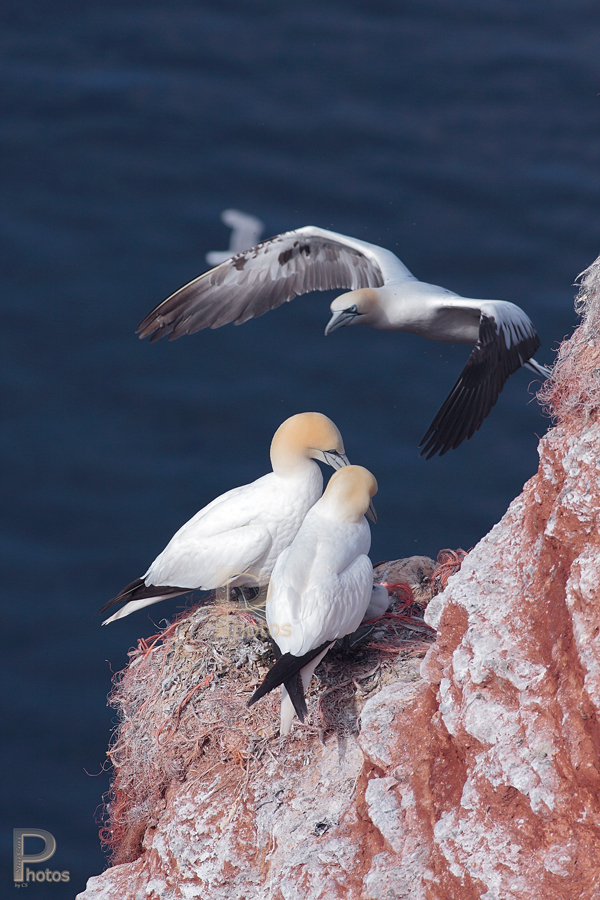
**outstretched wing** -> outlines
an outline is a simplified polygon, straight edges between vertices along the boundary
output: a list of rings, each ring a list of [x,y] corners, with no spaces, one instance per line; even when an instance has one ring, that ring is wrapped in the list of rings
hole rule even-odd
[[[384,282],[380,256],[384,266],[396,263],[395,268],[405,269],[388,250],[312,226],[308,226],[276,236],[234,256],[185,285],[160,304],[142,321],[137,330],[141,338],[149,337],[152,342],[164,336],[174,339],[207,327],[216,328],[229,323],[240,324],[310,291],[344,288],[351,289],[382,286]],[[407,269],[405,277],[412,277]]]
[[[421,455],[429,459],[437,453],[442,455],[451,449],[455,449],[465,440],[469,440],[479,428],[496,402],[507,378],[529,360],[540,346],[540,341],[532,323],[523,311],[513,303],[486,301],[481,306],[479,338],[460,376],[420,443]]]

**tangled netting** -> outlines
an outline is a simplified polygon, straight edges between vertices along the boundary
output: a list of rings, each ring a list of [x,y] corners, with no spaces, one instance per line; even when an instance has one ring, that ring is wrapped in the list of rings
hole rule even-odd
[[[437,558],[437,567],[432,577],[431,581],[432,597],[440,593],[446,588],[449,578],[460,570],[463,561],[468,553],[460,548],[456,550],[446,549],[439,551]]]
[[[104,813],[100,836],[113,864],[130,861],[140,856],[145,830],[157,822],[167,801],[169,786],[177,782],[202,783],[220,769],[231,795],[231,816],[244,797],[251,778],[271,756],[286,754],[297,759],[331,732],[342,735],[358,730],[358,718],[367,697],[411,671],[414,676],[414,658],[423,656],[435,635],[423,620],[423,610],[431,596],[437,570],[434,561],[423,556],[392,563],[384,563],[375,568],[376,581],[386,581],[391,602],[386,614],[362,625],[354,634],[338,642],[321,663],[306,695],[310,714],[303,725],[297,722],[291,736],[283,740],[278,735],[280,692],[276,690],[248,709],[247,702],[273,662],[273,655],[264,620],[264,598],[236,600],[212,594],[153,637],[139,641],[125,670],[115,676],[109,702],[118,712],[119,720],[108,753],[114,774]]]
[[[539,399],[559,425],[570,427],[582,418],[587,421],[598,408],[600,401],[600,257],[579,276],[580,285],[574,308],[583,319],[572,336],[561,344],[551,376],[538,394]]]

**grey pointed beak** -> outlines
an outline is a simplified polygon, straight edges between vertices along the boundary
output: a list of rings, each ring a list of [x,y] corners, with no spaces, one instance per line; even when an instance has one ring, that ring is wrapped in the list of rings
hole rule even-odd
[[[333,451],[323,451],[323,459],[325,463],[329,465],[335,470],[337,470],[345,466],[351,465],[347,455]]]
[[[333,313],[332,317],[326,327],[324,333],[327,335],[340,327],[350,324],[355,319],[358,314],[357,312],[351,312],[348,310],[343,310]]]
[[[366,512],[366,515],[375,525],[377,521],[377,516],[375,508],[372,499]]]

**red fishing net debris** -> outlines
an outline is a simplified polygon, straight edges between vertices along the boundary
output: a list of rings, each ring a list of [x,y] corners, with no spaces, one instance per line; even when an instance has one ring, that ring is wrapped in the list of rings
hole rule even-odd
[[[113,865],[134,860],[140,855],[145,832],[158,820],[168,800],[168,785],[183,781],[199,784],[199,789],[218,774],[224,775],[233,808],[242,801],[251,779],[273,752],[279,757],[288,755],[292,767],[314,741],[325,740],[328,733],[356,733],[361,709],[370,695],[399,678],[418,678],[412,658],[424,654],[435,634],[422,620],[423,606],[416,603],[409,584],[389,581],[391,605],[384,615],[363,625],[354,633],[336,644],[321,663],[307,693],[308,716],[304,724],[297,723],[289,739],[279,739],[280,692],[276,690],[248,709],[247,701],[274,661],[264,621],[264,609],[232,602],[221,603],[213,596],[183,614],[163,631],[139,642],[126,669],[115,676],[109,702],[117,711],[119,720],[107,755],[115,771],[103,816],[101,839]]]
[[[600,295],[600,256],[579,277],[580,286],[575,302],[575,309],[582,318],[581,323],[570,338],[563,340],[550,376],[536,396],[549,414],[560,425],[568,428],[576,425],[583,418],[586,422],[594,417],[600,406],[600,303],[591,301]]]
[[[441,550],[438,554],[437,559],[438,564],[432,576],[432,597],[440,593],[446,588],[449,578],[460,570],[463,561],[468,553],[460,548],[456,550],[446,549]]]

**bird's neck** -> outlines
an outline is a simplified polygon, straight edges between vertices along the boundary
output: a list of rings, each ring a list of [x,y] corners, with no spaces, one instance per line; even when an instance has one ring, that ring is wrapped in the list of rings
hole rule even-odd
[[[334,494],[326,492],[320,499],[314,508],[316,513],[323,518],[332,522],[343,523],[359,523],[364,520],[364,516],[363,512],[357,510],[355,499],[352,495],[347,496]]]
[[[271,460],[273,472],[279,477],[286,479],[301,478],[305,478],[318,475],[322,478],[320,470],[317,464],[305,454],[288,452],[285,447],[277,449],[271,453]]]

